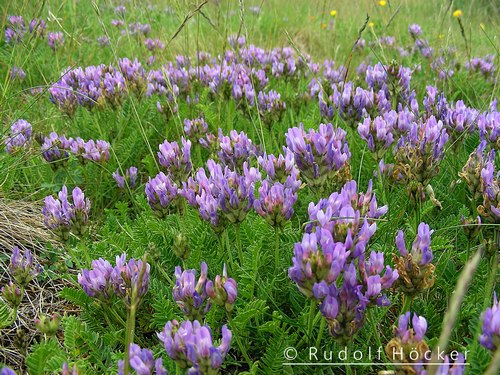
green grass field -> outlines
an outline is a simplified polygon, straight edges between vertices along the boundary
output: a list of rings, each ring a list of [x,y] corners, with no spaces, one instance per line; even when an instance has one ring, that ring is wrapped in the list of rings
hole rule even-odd
[[[0,111],[2,127],[0,155],[0,319],[0,374],[166,374],[152,361],[161,358],[163,368],[171,374],[496,374],[500,367],[500,309],[493,296],[499,292],[500,159],[499,64],[500,7],[493,1],[271,1],[177,1],[5,0],[0,2],[2,31],[0,42]],[[261,161],[271,154],[287,156],[287,163],[275,164],[276,176]],[[426,328],[417,320],[397,330],[399,318],[407,312],[426,318]],[[193,130],[184,121],[203,117],[206,128]],[[211,330],[184,331],[195,320]],[[200,277],[202,261],[207,263],[209,283]],[[441,350],[455,366],[449,369],[442,365]],[[409,254],[403,254],[398,231],[402,231]],[[423,33],[411,35],[408,27],[418,23]],[[404,366],[390,353],[402,349]],[[138,261],[119,266],[119,255]],[[69,206],[60,192],[65,185],[69,192]],[[78,186],[90,203],[74,195]],[[419,224],[427,223],[432,233],[424,233]],[[457,352],[465,354],[465,363],[454,357]],[[271,89],[281,96],[274,102]],[[115,174],[125,177],[121,186]]]

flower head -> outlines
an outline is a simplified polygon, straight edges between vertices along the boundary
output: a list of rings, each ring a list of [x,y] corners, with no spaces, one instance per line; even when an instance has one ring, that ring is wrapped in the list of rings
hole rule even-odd
[[[237,284],[235,280],[231,278],[228,278],[225,264],[224,264],[222,276],[217,275],[214,282],[210,280],[207,281],[206,286],[206,290],[207,294],[211,299],[214,302],[218,305],[224,307],[227,312],[232,312],[237,295]]]
[[[479,338],[479,341],[482,346],[494,353],[500,345],[500,305],[497,299],[496,293],[495,292],[493,304],[492,308],[488,308],[481,314],[482,326],[482,332]]]
[[[199,278],[196,282],[196,270],[192,269],[182,271],[181,267],[176,267],[175,272],[176,282],[172,292],[173,297],[177,304],[181,309],[187,318],[191,320],[195,320],[202,319],[206,313],[210,310],[211,306],[210,299],[209,301],[206,289],[207,285],[208,268],[205,262],[202,262],[201,267],[201,273]]]

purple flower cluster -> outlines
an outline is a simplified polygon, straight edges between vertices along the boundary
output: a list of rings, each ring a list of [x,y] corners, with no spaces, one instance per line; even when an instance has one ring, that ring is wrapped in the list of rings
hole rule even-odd
[[[439,165],[444,155],[444,149],[449,137],[442,121],[437,121],[434,116],[430,116],[427,120],[421,120],[412,123],[407,133],[401,136],[397,144],[395,156],[397,163],[395,167],[395,173],[402,176],[401,182],[405,183],[411,198],[414,199],[425,200],[426,196],[426,190],[431,180],[439,171]]]
[[[487,143],[486,141],[482,141],[474,152],[471,153],[467,162],[459,173],[459,175],[466,183],[471,195],[470,197],[473,202],[477,202],[483,197],[482,182],[482,170],[486,168],[488,163],[493,163],[495,153],[492,149],[489,153],[486,153]]]
[[[500,223],[500,172],[495,171],[494,161],[487,161],[485,166],[481,171],[481,188],[483,196],[483,204],[477,207],[479,213],[487,222]]]
[[[413,38],[415,39],[421,35],[423,31],[419,24],[412,24],[408,26],[408,31]]]
[[[115,180],[116,181],[119,188],[121,189],[125,188],[126,182],[128,180],[128,184],[131,188],[135,188],[137,179],[137,168],[133,166],[132,166],[125,171],[125,176],[120,175],[119,170],[118,168],[112,175]]]
[[[479,338],[479,341],[482,346],[494,353],[500,346],[500,305],[497,299],[496,293],[495,292],[493,304],[492,308],[488,308],[481,314],[482,328],[482,332]]]
[[[63,240],[67,240],[69,236],[70,231],[80,235],[85,232],[90,210],[90,200],[84,196],[84,194],[80,188],[75,187],[72,192],[72,203],[68,198],[68,192],[66,186],[63,186],[61,191],[58,194],[58,199],[54,198],[52,195],[45,197],[44,206],[42,210],[45,225],[50,229],[57,232]]]
[[[189,140],[195,144],[199,142],[206,134],[208,131],[208,125],[204,118],[200,117],[201,118],[188,119],[184,119],[184,130]]]
[[[177,185],[170,177],[161,172],[153,178],[149,177],[149,181],[145,184],[145,191],[148,202],[150,206],[156,214],[162,217],[169,213],[172,204],[176,202],[179,193]]]
[[[462,145],[465,139],[465,135],[470,134],[476,129],[475,123],[478,119],[479,113],[476,109],[466,106],[462,100],[458,100],[453,106],[449,106],[446,112],[446,115],[443,122],[450,137],[449,141],[453,147],[457,148]]]
[[[401,66],[392,64],[385,66],[378,62],[376,65],[367,67],[365,79],[368,87],[380,96],[380,89],[384,93],[383,97],[390,101],[393,97],[398,102],[405,103],[409,100],[411,92],[410,89],[410,84],[412,73],[411,69]],[[379,100],[377,97],[375,101]]]
[[[150,24],[143,24],[139,22],[135,22],[137,23],[130,23],[128,26],[128,31],[131,35],[137,35],[139,36],[141,34],[146,36],[151,32],[151,28]],[[128,32],[127,31],[123,29],[122,34],[126,34]]]
[[[207,280],[206,287],[206,293],[214,303],[224,308],[229,314],[233,309],[234,305],[237,295],[237,284],[235,280],[231,278],[228,278],[227,274],[226,265],[224,264],[223,268],[223,272],[222,276],[216,274],[215,281]]]
[[[32,140],[32,127],[30,123],[25,120],[21,119],[12,123],[10,129],[10,134],[6,138],[4,142],[5,143],[6,151],[10,154],[14,154],[20,150],[29,148],[31,144]]]
[[[101,140],[94,141],[94,140],[85,141],[79,137],[75,139],[71,138],[67,139],[64,135],[60,136],[57,133],[53,132],[47,137],[46,136],[41,147],[42,152],[42,156],[47,162],[51,163],[52,167],[57,168],[60,164],[64,165],[70,153],[78,157],[79,160],[83,163],[90,161],[103,164],[109,159],[109,150],[110,146],[108,142]]]
[[[196,279],[196,270],[192,269],[182,271],[181,267],[175,267],[175,273],[176,281],[172,293],[174,300],[188,319],[193,320],[202,320],[205,315],[211,308],[211,303],[207,293],[207,284],[208,268],[206,263],[202,261],[201,268],[201,273],[197,282]]]
[[[465,68],[474,73],[479,73],[483,75],[487,79],[493,80],[495,76],[495,63],[494,65],[495,55],[488,55],[483,58],[477,57],[478,58],[473,58],[465,63]]]
[[[26,75],[26,74],[22,68],[16,66],[12,66],[10,72],[10,76],[11,80],[15,81],[16,80],[22,81],[25,79]]]
[[[335,129],[332,124],[320,124],[318,132],[310,128],[308,133],[305,132],[302,123],[299,127],[290,128],[286,135],[286,142],[289,149],[293,153],[296,165],[307,182],[311,186],[325,187],[325,185],[332,183],[341,185],[350,179],[350,167],[349,162],[351,155],[347,144],[346,133],[343,129],[339,128]]]
[[[47,38],[48,46],[54,51],[58,49],[64,45],[64,34],[61,32],[50,32],[47,34]]]
[[[131,297],[135,289],[137,293],[137,297],[139,300],[147,293],[149,286],[150,265],[142,260],[136,260],[132,258],[127,261],[127,256],[124,252],[122,255],[116,257],[116,266],[114,267],[107,261],[101,258],[97,260],[92,261],[92,270],[83,269],[78,275],[78,282],[84,291],[88,296],[104,302],[110,302],[114,294],[128,303],[135,303],[138,301],[131,301]]]
[[[127,58],[123,58],[118,61],[120,71],[124,78],[127,83],[130,90],[138,95],[141,95],[145,89],[147,85],[147,74],[145,70],[137,59],[131,60]]]
[[[258,156],[258,163],[267,176],[266,179],[271,183],[281,183],[286,188],[288,188],[295,192],[300,188],[301,182],[299,179],[299,171],[295,165],[294,154],[287,148],[283,148],[284,154],[279,154],[277,157],[272,154],[268,155],[265,152],[263,156]]]
[[[267,127],[271,128],[274,123],[280,122],[283,117],[286,110],[286,104],[282,100],[280,94],[274,90],[271,90],[267,93],[260,91],[258,95],[258,101],[257,99],[259,113],[262,121]]]
[[[147,38],[144,42],[144,44],[149,51],[159,50],[163,50],[165,48],[165,44],[160,40],[159,39],[155,39]]]
[[[218,138],[219,148],[217,152],[217,157],[222,164],[230,168],[241,172],[244,164],[257,154],[257,150],[251,139],[242,131],[239,133],[235,130],[231,130],[229,136],[225,136],[220,128]]]
[[[339,193],[334,193],[327,199],[322,199],[316,206],[312,202],[309,207],[309,218],[312,223],[307,228],[301,243],[296,243],[294,249],[293,266],[289,268],[289,276],[297,285],[300,291],[309,298],[315,298],[321,303],[320,309],[328,323],[330,333],[335,340],[347,341],[364,325],[366,309],[372,305],[389,305],[387,297],[383,294],[383,290],[390,288],[398,276],[398,272],[393,270],[388,266],[384,267],[384,254],[372,251],[367,261],[365,251],[368,243],[377,229],[374,220],[387,212],[387,207],[378,208],[375,195],[371,191],[371,183],[367,193],[357,193],[356,181],[349,181]]]
[[[482,140],[486,140],[491,147],[497,150],[500,150],[500,112],[495,109],[491,109],[490,111],[481,114],[477,116],[477,125],[479,129],[480,136]]]
[[[182,144],[182,149],[177,141],[169,142],[166,140],[161,144],[159,146],[159,152],[157,153],[160,165],[164,168],[170,178],[178,184],[186,180],[189,176],[192,170],[191,151],[191,140],[185,140],[183,136],[181,140]]]
[[[292,216],[294,212],[293,207],[298,197],[296,191],[279,182],[273,182],[268,179],[265,179],[259,188],[259,198],[254,200],[254,208],[257,213],[266,220],[269,224],[275,228],[282,228],[285,224]]]
[[[129,359],[130,366],[136,373],[138,375],[168,375],[167,370],[163,366],[163,362],[161,358],[154,360],[152,352],[148,349],[142,349],[138,344],[131,343],[129,349],[130,361]],[[118,375],[124,375],[124,361],[120,360],[118,363]]]
[[[413,296],[433,286],[434,282],[434,271],[435,267],[431,263],[433,256],[430,246],[432,242],[430,238],[433,232],[426,223],[419,223],[417,236],[412,244],[411,253],[407,250],[405,243],[404,234],[400,229],[396,238],[396,243],[400,256],[395,255],[394,260],[395,266],[399,274],[399,278],[396,282],[395,286],[399,287],[406,295]]]
[[[8,26],[5,30],[5,37],[6,43],[11,44],[16,44],[21,43],[25,35],[26,29],[26,25],[24,20],[22,16],[16,16],[12,15],[7,18]]]
[[[444,362],[439,364],[431,363],[431,351],[425,340],[425,336],[427,329],[427,322],[425,318],[414,313],[412,318],[409,311],[398,318],[398,326],[394,328],[394,338],[385,346],[385,352],[398,371],[419,375],[427,375],[430,366],[439,366],[435,374],[442,375],[463,375],[465,371],[465,358],[463,354],[456,351],[451,352],[449,356],[445,355]],[[450,357],[454,360],[454,364],[450,368]],[[410,317],[412,327],[410,329]]]
[[[369,117],[365,118],[364,122],[359,124],[357,129],[360,136],[367,144],[369,150],[373,152],[377,160],[381,160],[394,141],[394,136],[393,132],[395,123],[395,119],[393,115],[394,111],[387,112],[382,116],[378,116],[373,120]]]
[[[189,368],[188,372],[194,374],[215,374],[219,373],[223,361],[229,350],[232,337],[232,333],[226,326],[222,326],[222,338],[219,346],[214,346],[211,330],[207,325],[203,326],[197,321],[185,321],[180,324],[175,319],[167,323],[163,331],[157,335],[162,342],[169,357],[175,361],[180,368]]]
[[[55,83],[49,88],[50,100],[62,111],[71,116],[74,114],[78,106],[82,106],[88,109],[101,108],[107,105],[114,108],[120,105],[125,96],[125,79],[122,73],[114,67],[102,64],[97,66],[90,66],[84,68],[67,69],[63,74],[59,81]]]
[[[34,258],[29,249],[26,249],[22,255],[20,249],[16,246],[14,246],[10,260],[9,268],[9,272],[12,277],[20,287],[24,289],[30,281],[34,279],[41,273],[42,269],[40,265],[35,262]]]

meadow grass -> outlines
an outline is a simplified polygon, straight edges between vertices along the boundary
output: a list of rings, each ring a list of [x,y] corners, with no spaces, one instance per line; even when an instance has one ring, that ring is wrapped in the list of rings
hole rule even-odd
[[[448,146],[432,185],[441,209],[427,199],[415,214],[406,187],[373,178],[378,164],[353,126],[336,114],[330,122],[321,117],[316,98],[302,103],[298,94],[306,91],[314,74],[286,80],[270,76],[270,87],[280,92],[288,110],[269,130],[255,110],[246,113],[233,99],[210,95],[208,88],[193,87],[190,94],[200,93],[199,104],[188,105],[184,96],[177,99],[178,112],[167,118],[156,110],[156,101],[165,98],[137,96],[130,91],[119,107],[88,110],[80,108],[69,117],[49,101],[48,87],[59,80],[64,69],[103,64],[117,66],[120,58],[138,58],[146,69],[159,69],[178,55],[189,55],[196,66],[197,52],[204,51],[216,56],[230,50],[229,35],[244,35],[247,42],[267,50],[291,46],[297,57],[309,55],[317,63],[330,59],[349,68],[344,79],[365,85],[355,68],[362,62],[403,65],[414,69],[411,86],[421,104],[428,85],[435,85],[451,103],[460,100],[483,113],[498,96],[499,9],[492,1],[387,1],[384,7],[376,1],[223,1],[127,1],[124,23],[140,22],[151,24],[151,37],[161,39],[167,47],[154,53],[157,61],[149,68],[145,63],[151,53],[144,48],[144,36],[132,36],[111,25],[117,1],[4,1],[0,4],[2,30],[6,29],[9,15],[23,15],[26,21],[36,16],[47,20],[47,30],[64,32],[65,46],[51,51],[45,39],[26,37],[21,44],[9,45],[2,36],[0,48],[0,110],[3,137],[7,137],[12,122],[24,118],[32,124],[34,133],[46,136],[52,131],[75,138],[108,140],[111,155],[106,163],[81,163],[71,155],[65,168],[54,168],[42,159],[39,146],[11,155],[1,149],[0,200],[20,201],[25,212],[27,201],[38,214],[44,196],[58,193],[63,185],[82,188],[92,205],[87,233],[72,236],[63,244],[48,231],[37,235],[43,216],[31,231],[20,213],[19,224],[0,225],[1,285],[8,284],[9,246],[20,245],[33,250],[45,269],[26,296],[14,323],[2,329],[0,362],[30,374],[59,373],[63,362],[74,364],[85,374],[117,373],[119,360],[125,358],[127,308],[117,299],[108,307],[87,296],[77,283],[77,274],[98,257],[112,261],[122,253],[139,260],[145,253],[151,266],[150,289],[138,309],[135,324],[135,342],[159,356],[170,373],[182,372],[166,354],[156,336],[171,319],[184,319],[172,296],[175,266],[199,271],[202,260],[208,264],[211,279],[231,262],[229,276],[238,282],[238,296],[232,315],[214,305],[204,319],[218,339],[224,323],[234,332],[230,350],[221,373],[321,373],[372,374],[382,370],[395,371],[383,358],[359,367],[287,367],[286,347],[297,348],[296,362],[310,362],[308,347],[315,346],[321,351],[340,350],[344,345],[331,340],[319,309],[302,294],[288,276],[295,242],[301,242],[308,219],[308,204],[328,197],[332,189],[320,193],[305,186],[300,189],[293,219],[277,232],[253,210],[239,226],[230,226],[219,236],[190,206],[159,219],[150,208],[143,190],[146,182],[160,171],[156,153],[163,140],[178,141],[185,135],[183,120],[204,115],[211,132],[243,131],[267,153],[281,154],[287,130],[300,124],[315,129],[324,121],[346,129],[352,177],[364,192],[372,179],[380,206],[387,204],[390,212],[380,220],[366,251],[383,251],[387,263],[392,265],[397,231],[404,230],[407,243],[415,238],[418,222],[425,222],[433,229],[432,244],[435,284],[405,305],[403,292],[388,290],[391,306],[372,309],[363,328],[350,341],[349,348],[367,354],[369,347],[385,346],[392,339],[398,316],[408,308],[426,318],[428,346],[447,346],[447,350],[469,351],[467,374],[485,373],[494,355],[477,343],[481,312],[492,304],[493,290],[498,290],[498,244],[494,242],[488,255],[482,243],[483,235],[469,240],[464,233],[461,218],[477,215],[465,182],[457,175],[479,143],[479,133],[467,134],[457,147]],[[398,46],[410,46],[414,43],[407,30],[410,23],[418,23],[434,50],[456,47],[455,59],[459,62],[452,77],[444,81],[438,80],[428,61],[415,53],[403,58],[395,49],[376,42],[380,36],[394,35]],[[490,80],[463,68],[469,58],[494,54],[496,71]],[[55,312],[63,316],[59,332],[52,339],[36,330],[32,319]],[[122,173],[132,165],[139,167],[139,186],[118,189],[112,175],[117,169]],[[186,260],[178,259],[173,248],[180,233],[188,239],[190,254]],[[192,156],[195,170],[211,156],[205,148]],[[24,81],[9,78],[14,65],[27,72]],[[352,48],[359,36],[368,42],[361,53]],[[484,240],[498,227],[484,224]],[[98,46],[97,37],[109,36],[109,46]],[[7,321],[7,309],[0,306],[0,317]],[[462,8],[461,24],[452,13]],[[249,12],[249,6],[260,6],[260,14]],[[275,268],[275,244],[281,254]],[[28,94],[32,87],[42,88],[41,93]],[[26,231],[26,241],[19,237],[17,231]]]

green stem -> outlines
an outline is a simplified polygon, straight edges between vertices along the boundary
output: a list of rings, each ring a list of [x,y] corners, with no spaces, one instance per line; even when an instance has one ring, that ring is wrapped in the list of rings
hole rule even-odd
[[[234,272],[236,268],[235,268],[230,244],[227,229],[225,229],[223,234],[225,239],[226,245],[226,251],[228,255],[231,272]]]
[[[417,234],[418,232],[418,227],[421,221],[421,200],[419,196],[416,197],[415,210],[415,230]]]
[[[375,312],[372,308],[368,312],[368,319],[370,323],[372,328],[372,333],[373,331],[376,341],[377,347],[379,348],[383,348],[379,333],[380,331],[377,327]],[[385,352],[386,351],[382,350],[382,354],[383,360],[384,363],[388,363],[388,358],[387,360]]]
[[[276,228],[275,231],[275,272],[278,273],[279,265],[279,259],[280,251],[279,253],[280,247],[279,249],[280,241],[280,233],[279,228]]]
[[[238,254],[240,265],[241,267],[243,264],[244,257],[243,255],[240,230],[240,225],[239,223],[235,225],[237,247],[238,249]]]
[[[410,311],[412,303],[412,297],[409,296],[404,294],[404,300],[403,305],[400,316],[408,311]]]
[[[490,267],[488,277],[486,284],[486,288],[481,312],[484,311],[492,304],[492,295],[495,283],[497,270],[498,266],[498,251],[495,251],[490,260]],[[473,363],[479,348],[479,343],[478,338],[481,332],[482,323],[480,318],[477,324],[474,334],[475,339],[472,346],[469,363]],[[497,235],[494,236],[497,237]]]
[[[124,370],[124,374],[130,374],[130,344],[134,342],[135,322],[136,309],[137,307],[135,302],[133,302],[130,307],[128,316],[127,321],[126,333],[125,348],[125,357]]]
[[[312,333],[314,325],[314,321],[316,305],[316,300],[314,299],[311,300],[309,315],[308,320],[308,337],[309,339],[312,337]]]
[[[231,313],[227,313],[228,320],[230,324],[233,335],[242,354],[250,369],[252,367],[252,363],[253,363],[248,354],[237,333],[235,328],[232,323],[232,318],[230,314]]]
[[[318,338],[317,336],[315,347],[317,348],[320,346],[323,334],[325,328],[326,320],[324,317],[321,317],[320,325],[319,329]]]

